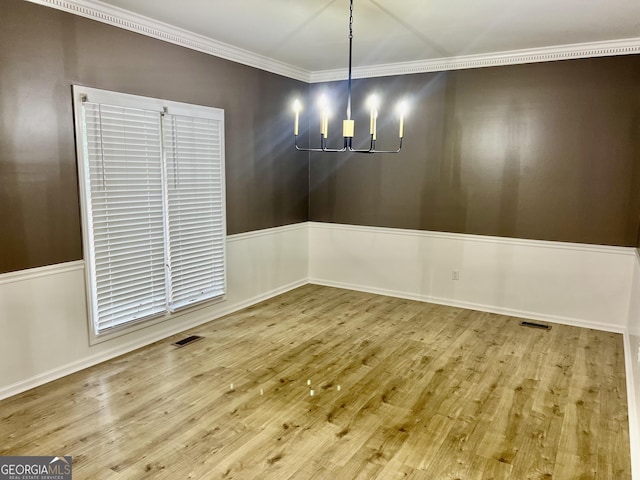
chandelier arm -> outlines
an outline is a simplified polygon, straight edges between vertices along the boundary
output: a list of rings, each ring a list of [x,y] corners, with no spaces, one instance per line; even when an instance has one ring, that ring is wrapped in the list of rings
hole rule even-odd
[[[372,153],[370,154],[379,153],[383,154],[386,153],[398,153],[401,151],[402,147],[402,139],[400,139],[400,141],[398,149],[394,150],[381,150],[375,149],[375,144],[369,149],[354,149],[350,147],[347,149],[349,152],[358,153]]]
[[[347,151],[346,149],[324,149],[323,152],[330,153],[339,153]]]
[[[345,140],[344,145],[341,149],[335,148],[328,148],[327,145],[327,138],[322,138],[321,141],[321,148],[323,152],[343,152],[347,150],[347,147],[346,142]]]
[[[328,149],[310,148],[296,147],[297,151],[306,152],[328,153],[341,153],[347,151],[347,149]]]
[[[345,138],[345,146],[341,149],[332,149],[324,147],[322,148],[318,148],[300,147],[297,142],[297,136],[295,136],[294,145],[297,151],[306,152],[331,153],[339,153],[347,151],[354,153],[363,153],[370,154],[379,153],[383,154],[388,153],[388,154],[399,153],[402,147],[402,138],[397,150],[377,150],[373,144],[369,149],[356,149],[352,147],[351,138]]]
[[[298,136],[294,136],[294,145],[297,151],[306,152],[317,152],[321,153],[325,152],[330,153],[336,153],[343,152],[347,151],[347,146],[345,141],[345,146],[341,149],[334,149],[326,148],[326,144],[322,144],[322,148],[317,148],[303,147],[299,146],[297,142],[298,140]]]
[[[363,149],[365,150],[357,149],[348,149],[349,152],[355,153],[376,154],[392,154],[399,153],[401,149],[393,150],[379,150],[375,149],[373,150],[369,150]]]
[[[324,151],[320,148],[319,148],[300,147],[298,144],[298,135],[294,135],[294,145],[296,149],[296,150],[304,152],[320,152]]]
[[[323,150],[322,149],[308,148],[300,147],[296,145],[296,147],[295,147],[297,151],[306,152],[323,152]]]

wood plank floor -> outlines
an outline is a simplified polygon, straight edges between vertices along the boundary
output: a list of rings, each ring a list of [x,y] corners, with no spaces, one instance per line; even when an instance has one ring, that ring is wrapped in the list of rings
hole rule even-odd
[[[0,402],[0,455],[73,455],[74,479],[443,479],[631,479],[622,335],[559,325],[547,332],[519,326],[519,320],[509,317],[344,290],[309,285],[187,332],[207,337],[180,349],[170,346],[177,336]]]

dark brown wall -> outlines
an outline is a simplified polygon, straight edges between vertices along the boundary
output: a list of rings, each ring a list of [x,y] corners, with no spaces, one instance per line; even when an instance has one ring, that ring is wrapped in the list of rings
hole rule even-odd
[[[405,148],[397,156],[311,156],[310,220],[316,221],[600,244],[636,246],[640,211],[640,56],[623,56],[361,80],[354,83],[354,95],[374,90],[384,91],[386,103],[381,107],[380,124],[392,110],[391,99],[413,94],[413,105],[406,129]],[[325,88],[332,92],[343,84],[313,85],[313,95]],[[360,134],[368,134],[368,120],[360,121]],[[361,111],[364,98],[355,98],[355,107]],[[397,136],[396,123],[388,128]],[[313,140],[318,126],[312,123]]]
[[[306,94],[308,86],[303,83],[230,62],[22,0],[4,0],[0,17],[0,216],[0,273],[82,258],[81,239],[72,107],[71,85],[75,84],[216,107],[225,109],[226,134],[227,220],[230,234],[304,221],[308,220],[308,156],[292,150],[290,99],[296,93]]]
[[[310,173],[306,154],[292,152],[289,103],[294,94],[306,95],[308,85],[21,0],[4,0],[0,26],[0,273],[82,258],[72,109],[70,85],[77,84],[224,108],[226,119],[227,216],[229,234],[308,220],[616,245],[640,245],[640,56],[626,56],[361,80],[354,83],[354,109],[360,130],[367,128],[364,93],[375,89],[387,93],[379,121],[381,132],[393,98],[412,94],[414,107],[407,123],[405,147],[398,156],[312,155]],[[395,143],[396,123],[389,138],[381,133],[380,144]],[[325,88],[333,91],[339,84],[312,86],[313,93]],[[337,132],[342,109],[329,126]],[[314,140],[318,125],[311,124]]]

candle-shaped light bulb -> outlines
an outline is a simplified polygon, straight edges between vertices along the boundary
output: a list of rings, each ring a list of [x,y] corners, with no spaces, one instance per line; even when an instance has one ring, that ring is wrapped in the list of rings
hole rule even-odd
[[[320,96],[321,121],[320,124],[320,132],[323,137],[327,139],[328,133],[328,124],[329,108],[327,99],[325,95]]]
[[[379,101],[378,97],[375,95],[371,95],[368,100],[368,105],[370,109],[370,133],[373,137],[372,136],[373,140],[376,140],[377,120]]]
[[[398,113],[400,118],[399,129],[399,137],[403,139],[404,133],[404,118],[408,111],[408,105],[406,101],[401,101],[398,105],[397,110],[398,108]]]
[[[324,137],[327,138],[328,136],[328,111],[325,111],[324,116],[324,128],[323,126],[324,133]]]
[[[377,122],[378,110],[376,109],[373,114],[373,128],[372,130],[373,140],[376,140],[377,138]]]
[[[294,135],[298,137],[299,131],[299,114],[301,110],[301,105],[300,101],[297,99],[295,99],[293,107],[295,115],[294,118]]]

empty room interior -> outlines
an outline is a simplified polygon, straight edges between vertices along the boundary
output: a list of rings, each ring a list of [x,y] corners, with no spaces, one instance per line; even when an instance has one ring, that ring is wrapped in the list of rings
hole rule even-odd
[[[509,2],[350,0],[267,1],[3,0],[0,21],[0,457],[70,456],[74,479],[617,479],[640,479],[640,1]]]

